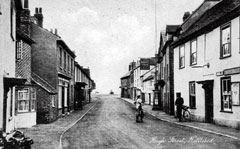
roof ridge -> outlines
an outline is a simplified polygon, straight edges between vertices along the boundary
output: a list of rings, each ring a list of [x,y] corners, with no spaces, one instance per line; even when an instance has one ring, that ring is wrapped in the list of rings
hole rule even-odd
[[[32,75],[33,75],[32,79],[36,82],[38,82],[38,83],[42,85],[40,86],[45,86],[42,84],[33,77],[35,77],[40,80],[48,86],[52,91],[49,91],[49,90],[45,88],[47,90],[50,92],[56,92],[56,89],[50,84],[45,80],[44,79],[33,72]]]

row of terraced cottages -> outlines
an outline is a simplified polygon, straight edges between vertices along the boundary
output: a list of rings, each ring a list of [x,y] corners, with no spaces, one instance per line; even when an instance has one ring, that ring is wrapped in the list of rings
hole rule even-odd
[[[82,68],[80,65],[75,62],[76,55],[58,34],[56,29],[54,33],[43,28],[43,19],[42,8],[36,8],[34,16],[30,16],[30,11],[28,8],[28,0],[2,0],[0,4],[0,61],[0,73],[1,77],[0,82],[0,129],[5,132],[8,132],[16,128],[25,128],[30,127],[39,123],[49,123],[69,113],[75,109],[79,109],[77,105],[80,103],[84,104],[90,102],[90,97],[91,91],[96,86],[90,76],[90,70]],[[82,84],[81,88],[75,87],[79,84]],[[81,78],[74,77],[81,75]]]
[[[240,128],[240,65],[239,61],[240,53],[240,0],[209,0],[202,3],[192,14],[186,12],[183,18],[184,22],[180,25],[167,25],[165,31],[161,32],[159,53],[158,75],[160,76],[158,82],[161,80],[166,84],[162,87],[158,85],[158,89],[160,90],[160,109],[173,116],[175,112],[174,104],[177,93],[181,93],[181,95],[184,99],[184,104],[190,107],[192,115],[192,119],[194,120],[223,125],[235,128]]]

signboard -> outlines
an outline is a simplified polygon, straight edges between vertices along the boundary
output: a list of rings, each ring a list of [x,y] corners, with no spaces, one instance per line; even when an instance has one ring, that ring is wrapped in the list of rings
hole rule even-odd
[[[148,58],[141,58],[140,61],[140,70],[150,70],[150,59]]]
[[[236,74],[240,73],[240,67],[235,67],[237,68],[225,69],[224,71],[224,75]]]

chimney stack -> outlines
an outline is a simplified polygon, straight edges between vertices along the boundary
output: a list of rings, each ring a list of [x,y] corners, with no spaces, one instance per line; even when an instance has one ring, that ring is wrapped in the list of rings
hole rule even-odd
[[[58,35],[58,31],[55,27],[55,35]]]
[[[191,12],[185,12],[183,18],[183,22],[185,22],[191,14],[189,13]]]
[[[28,9],[29,7],[29,1],[28,0],[24,0],[24,6],[23,4],[24,8],[24,9]]]
[[[34,16],[37,20],[37,25],[40,25],[38,26],[43,27],[43,19],[42,8],[35,8],[35,12]]]

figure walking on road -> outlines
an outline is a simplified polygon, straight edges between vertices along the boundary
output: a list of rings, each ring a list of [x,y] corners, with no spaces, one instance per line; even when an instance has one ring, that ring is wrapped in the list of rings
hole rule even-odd
[[[181,98],[181,93],[177,93],[177,98],[175,102],[175,104],[177,107],[177,118],[178,116],[180,123],[182,120],[182,108],[184,101],[182,97]]]
[[[135,101],[136,107],[136,122],[143,122],[143,117],[144,115],[142,107],[142,98],[141,100],[140,95],[138,95],[137,98],[136,103]],[[140,117],[140,121],[139,119]]]

